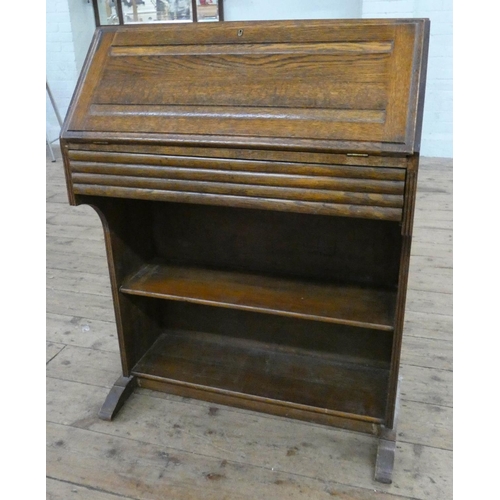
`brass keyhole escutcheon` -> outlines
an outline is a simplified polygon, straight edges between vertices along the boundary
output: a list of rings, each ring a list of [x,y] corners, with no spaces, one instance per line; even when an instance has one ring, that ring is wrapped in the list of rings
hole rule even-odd
[[[238,37],[241,37],[243,34],[243,29],[239,29],[237,32]]]

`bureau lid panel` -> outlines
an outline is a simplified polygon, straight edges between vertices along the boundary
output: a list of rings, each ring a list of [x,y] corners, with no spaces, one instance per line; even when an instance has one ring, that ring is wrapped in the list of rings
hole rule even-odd
[[[91,136],[197,144],[268,145],[275,148],[370,151],[413,153],[418,150],[429,22],[425,20],[229,22],[222,23],[100,28],[97,32],[62,134],[72,138]]]

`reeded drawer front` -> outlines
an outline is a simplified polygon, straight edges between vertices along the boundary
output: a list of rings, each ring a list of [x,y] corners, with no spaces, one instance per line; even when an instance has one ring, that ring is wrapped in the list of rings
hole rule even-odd
[[[231,206],[391,220],[401,220],[404,198],[405,168],[312,164],[287,162],[224,158],[195,157],[126,152],[69,150],[68,155],[73,191],[76,195],[92,195]]]

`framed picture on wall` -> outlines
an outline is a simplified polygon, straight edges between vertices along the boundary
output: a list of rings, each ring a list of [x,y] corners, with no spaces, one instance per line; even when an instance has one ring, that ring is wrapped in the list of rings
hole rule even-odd
[[[107,25],[123,25],[153,23],[200,22],[223,21],[223,0],[92,0],[96,26]]]
[[[221,15],[220,9],[222,6],[222,0],[196,0],[196,7],[197,19],[199,22],[216,21],[222,20]]]

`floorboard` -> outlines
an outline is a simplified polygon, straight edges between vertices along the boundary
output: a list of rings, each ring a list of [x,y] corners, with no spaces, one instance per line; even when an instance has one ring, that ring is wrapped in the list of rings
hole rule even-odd
[[[344,500],[452,499],[452,384],[453,380],[452,319],[452,175],[451,159],[421,158],[401,366],[401,401],[398,423],[398,439],[393,485],[383,485],[372,480],[377,440],[365,435],[137,388],[113,422],[99,421],[97,411],[121,370],[101,224],[98,215],[89,206],[69,207],[61,160],[47,163],[47,499],[87,498],[96,500],[199,499],[315,499],[338,498]]]

